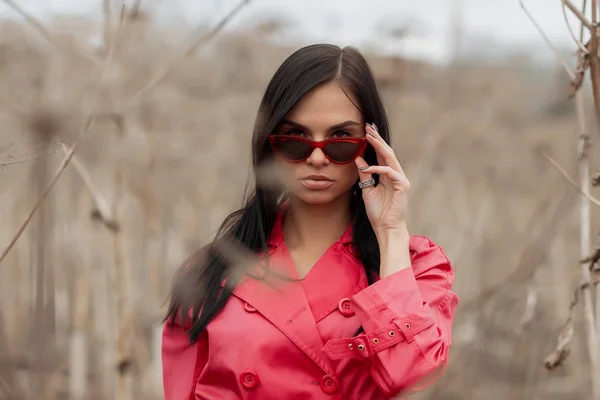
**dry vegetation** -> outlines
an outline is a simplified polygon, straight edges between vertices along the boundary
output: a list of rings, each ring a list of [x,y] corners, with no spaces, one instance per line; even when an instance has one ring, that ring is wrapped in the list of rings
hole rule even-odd
[[[127,19],[101,87],[97,89],[107,47],[92,51],[82,43],[101,28],[85,20],[62,20],[52,31],[55,39],[69,49],[77,42],[78,52],[59,50],[32,34],[29,26],[10,22],[0,24],[0,244],[2,250],[11,241],[84,126],[96,96],[95,119],[68,166],[12,250],[0,264],[0,399],[160,399],[160,325],[170,278],[185,257],[207,240],[226,214],[238,205],[248,177],[251,132],[260,97],[270,76],[292,49],[267,44],[260,29],[235,36],[220,35],[204,53],[179,61],[175,70],[133,103],[125,101],[152,79],[166,55],[178,55],[168,30],[159,31],[141,14],[134,20]],[[553,350],[560,327],[567,317],[574,287],[580,282],[578,194],[539,153],[544,150],[575,176],[577,118],[568,97],[569,83],[559,72],[539,70],[509,60],[501,67],[488,67],[470,62],[449,71],[412,61],[368,54],[382,91],[393,130],[393,145],[413,185],[411,225],[412,232],[429,236],[445,248],[457,271],[455,289],[461,297],[449,369],[438,385],[415,397],[438,399],[589,399],[590,388],[589,360],[581,315],[575,315],[576,335],[569,358],[552,372],[543,369],[543,360]]]

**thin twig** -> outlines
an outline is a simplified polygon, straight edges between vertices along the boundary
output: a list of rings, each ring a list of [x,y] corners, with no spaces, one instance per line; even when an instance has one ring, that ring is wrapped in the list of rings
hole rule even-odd
[[[569,354],[570,352],[570,344],[574,336],[575,330],[574,324],[575,310],[580,298],[580,293],[589,288],[589,284],[586,282],[578,285],[574,291],[574,297],[570,304],[569,309],[568,317],[562,328],[558,338],[557,344],[554,350],[547,357],[544,362],[544,365],[547,369],[551,370],[562,364]]]
[[[575,15],[580,21],[582,25],[591,31],[592,29],[592,24],[588,21],[583,12],[573,5],[573,3],[569,0],[562,0],[563,8],[564,11],[564,6],[568,7]]]
[[[535,312],[538,301],[539,294],[538,290],[534,286],[532,282],[527,288],[526,306],[518,326],[516,330],[517,333],[521,333],[533,319],[535,315]]]
[[[24,163],[26,163],[37,160],[47,155],[45,154],[41,154],[43,155],[40,155],[22,160],[18,160],[5,162],[0,162],[0,168],[2,168],[6,166],[14,165]]]
[[[206,34],[194,39],[196,33],[191,34],[192,42],[183,53],[176,56],[164,64],[163,68],[156,73],[153,78],[127,101],[123,108],[125,110],[138,104],[140,98],[169,74],[177,65],[196,51],[205,45],[220,32],[235,15],[239,13],[243,7],[250,3],[251,0],[241,0],[227,15],[223,17],[215,27]]]
[[[98,216],[108,229],[113,230],[118,230],[118,223],[114,220],[109,203],[102,195],[100,190],[94,183],[90,173],[87,170],[74,155],[71,162],[82,179],[85,185],[88,189],[96,205]],[[64,153],[68,156],[70,150],[65,144],[61,144]]]
[[[112,60],[116,45],[119,40],[115,40],[103,66],[100,74],[100,78],[92,104],[88,113],[88,117],[83,130],[77,136],[68,154],[63,159],[59,167],[47,187],[35,203],[32,209],[16,234],[0,256],[0,264],[15,244],[37,211],[51,191],[72,158],[82,139],[88,131],[94,120],[95,116],[94,112],[98,101],[100,97],[100,92],[104,83],[106,72]],[[120,29],[122,25],[124,10],[124,5],[123,5],[119,27],[117,34],[117,38],[120,33]]]
[[[568,18],[566,11],[567,6],[581,21],[583,26],[587,27],[591,30],[592,28],[590,23],[580,11],[568,0],[562,0],[562,10],[565,22],[565,23],[572,38],[576,43],[580,51],[581,51],[588,56],[589,52],[585,45],[578,39],[573,30]]]
[[[68,53],[74,53],[93,63],[98,63],[99,61],[96,57],[76,47],[71,48],[67,48],[54,38],[52,34],[34,17],[19,6],[12,0],[0,0],[4,2],[18,14],[24,18],[44,39],[61,50]]]
[[[103,37],[103,51],[110,52],[111,43],[110,45],[111,40],[112,16],[110,5],[110,0],[103,0],[104,25],[103,30],[104,28]]]
[[[14,393],[10,386],[2,376],[0,376],[0,389],[6,393],[8,397],[8,399],[16,399],[17,397]],[[0,399],[3,398],[0,395]]]
[[[571,79],[575,79],[575,74],[572,69],[568,64],[564,57],[562,56],[558,50],[552,43],[541,27],[532,15],[525,6],[523,0],[518,0],[521,6],[525,13],[534,25],[547,44],[555,54],[557,58],[561,63],[564,69]]]
[[[570,89],[569,98],[573,98],[580,89],[583,84],[586,72],[590,66],[590,56],[588,48],[590,44],[588,41],[588,44],[583,47],[587,48],[585,52],[578,50],[577,55],[576,78],[571,81]]]
[[[581,188],[568,174],[552,157],[548,155],[544,152],[541,152],[541,155],[547,160],[564,176],[566,180],[582,194],[585,198],[596,206],[600,207],[600,201],[588,193],[584,192]]]

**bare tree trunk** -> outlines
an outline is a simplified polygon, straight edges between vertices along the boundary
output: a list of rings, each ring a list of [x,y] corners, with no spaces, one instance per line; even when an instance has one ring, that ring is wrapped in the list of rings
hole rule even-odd
[[[82,400],[87,398],[89,392],[88,387],[88,375],[89,371],[88,358],[89,344],[87,334],[87,328],[89,319],[90,303],[90,283],[91,253],[87,247],[89,243],[93,243],[91,237],[87,237],[82,263],[75,272],[76,276],[74,293],[72,301],[73,305],[73,324],[69,339],[69,392],[71,400]],[[89,224],[84,224],[85,228],[89,228]],[[86,214],[84,221],[89,219]]]
[[[594,399],[600,399],[600,372],[598,368],[599,355],[598,350],[598,342],[595,321],[594,308],[591,287],[583,290],[583,300],[584,316],[586,323],[588,348],[590,360],[590,368],[592,388],[592,394]],[[584,194],[589,194],[590,187],[589,166],[589,160],[587,156],[588,137],[584,113],[584,106],[581,92],[577,90],[576,97],[576,107],[580,129],[579,146],[579,172],[580,186]],[[580,201],[580,259],[588,257],[591,252],[591,240],[590,236],[591,226],[591,207],[590,203],[585,196],[581,196]],[[582,277],[584,282],[591,283],[591,278],[589,268],[587,264],[582,264],[581,269]]]

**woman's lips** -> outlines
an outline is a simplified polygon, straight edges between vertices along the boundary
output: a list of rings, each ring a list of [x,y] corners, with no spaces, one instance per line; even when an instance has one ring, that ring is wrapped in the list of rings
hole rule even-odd
[[[323,190],[329,188],[333,184],[332,180],[325,176],[317,175],[311,175],[301,179],[302,184],[307,188],[311,190]]]

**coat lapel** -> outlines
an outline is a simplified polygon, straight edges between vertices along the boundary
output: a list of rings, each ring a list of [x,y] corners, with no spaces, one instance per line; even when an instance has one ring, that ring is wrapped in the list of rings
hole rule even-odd
[[[261,277],[260,279],[244,277],[234,290],[233,294],[248,303],[264,316],[328,374],[333,374],[331,361],[322,351],[324,344],[317,328],[316,323],[301,282],[295,280],[294,268],[284,243],[281,243],[270,255],[268,268],[257,268]]]

